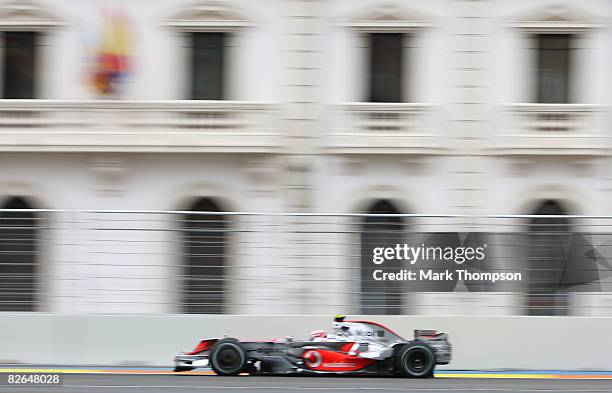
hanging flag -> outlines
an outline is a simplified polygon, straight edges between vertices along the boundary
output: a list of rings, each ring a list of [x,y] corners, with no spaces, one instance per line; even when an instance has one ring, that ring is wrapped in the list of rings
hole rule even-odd
[[[92,81],[92,85],[97,93],[103,96],[111,96],[115,97],[119,95],[122,82],[124,82],[130,70],[130,58],[131,48],[129,23],[125,14],[118,12],[107,12],[103,14],[103,24],[101,40],[94,58]]]

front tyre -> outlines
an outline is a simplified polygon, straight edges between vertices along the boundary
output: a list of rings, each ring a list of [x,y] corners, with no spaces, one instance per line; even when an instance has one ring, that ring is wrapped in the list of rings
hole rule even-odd
[[[432,377],[435,366],[435,356],[433,351],[430,346],[422,342],[413,342],[399,348],[396,357],[397,365],[396,363],[397,370],[401,372],[401,374],[407,377],[418,378],[423,378]]]
[[[234,376],[240,374],[247,364],[247,358],[246,353],[238,341],[238,340],[231,338],[226,338],[217,342],[213,348],[210,356],[211,366],[217,375],[226,376]]]

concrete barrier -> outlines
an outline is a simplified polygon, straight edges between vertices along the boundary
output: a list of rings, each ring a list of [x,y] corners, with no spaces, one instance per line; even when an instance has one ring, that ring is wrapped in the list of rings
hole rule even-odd
[[[171,315],[149,316],[115,315],[84,315],[1,313],[0,318],[0,362],[57,365],[127,365],[172,366],[173,355],[179,350],[191,350],[200,338],[227,335],[245,339],[260,339],[290,335],[300,339],[315,329],[330,329],[332,316],[250,316],[228,315]],[[453,361],[445,369],[530,369],[579,370],[612,370],[612,333],[612,318],[497,316],[351,316],[351,319],[369,319],[381,322],[409,338],[414,328],[432,328],[447,332],[453,345]]]

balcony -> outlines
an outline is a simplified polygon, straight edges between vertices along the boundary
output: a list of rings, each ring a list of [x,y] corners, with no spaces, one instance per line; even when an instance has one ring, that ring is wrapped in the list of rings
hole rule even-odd
[[[365,103],[360,102],[340,104],[334,108],[333,130],[326,143],[326,150],[333,154],[379,154],[383,153],[394,154],[422,155],[441,154],[443,150],[440,144],[440,135],[435,135],[434,130],[439,128],[434,125],[434,109],[432,105],[416,103]]]
[[[606,154],[608,142],[605,132],[605,121],[603,108],[595,105],[577,104],[512,104],[503,108],[500,119],[502,120],[498,128],[501,134],[496,137],[494,150],[499,154],[508,155],[552,155],[597,156]]]
[[[43,100],[0,100],[0,151],[21,152],[192,152],[231,153],[274,153],[280,150],[280,139],[275,122],[275,107],[268,103],[225,101],[113,101],[109,100],[73,101]]]

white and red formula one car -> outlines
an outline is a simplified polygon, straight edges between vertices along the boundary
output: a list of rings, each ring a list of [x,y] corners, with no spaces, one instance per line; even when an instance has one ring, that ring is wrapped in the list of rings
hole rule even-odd
[[[355,374],[398,375],[421,378],[433,376],[434,367],[438,364],[449,364],[451,357],[451,348],[447,334],[429,330],[415,330],[414,340],[406,340],[390,329],[379,323],[367,321],[349,321],[343,316],[336,316],[333,325],[333,333],[327,333],[320,330],[312,332],[310,339],[302,340],[287,339],[260,341],[243,341],[227,337],[201,340],[194,350],[190,352],[177,354],[174,359],[176,364],[175,371],[186,371],[209,366],[219,375],[228,376],[242,373],[257,374]]]

